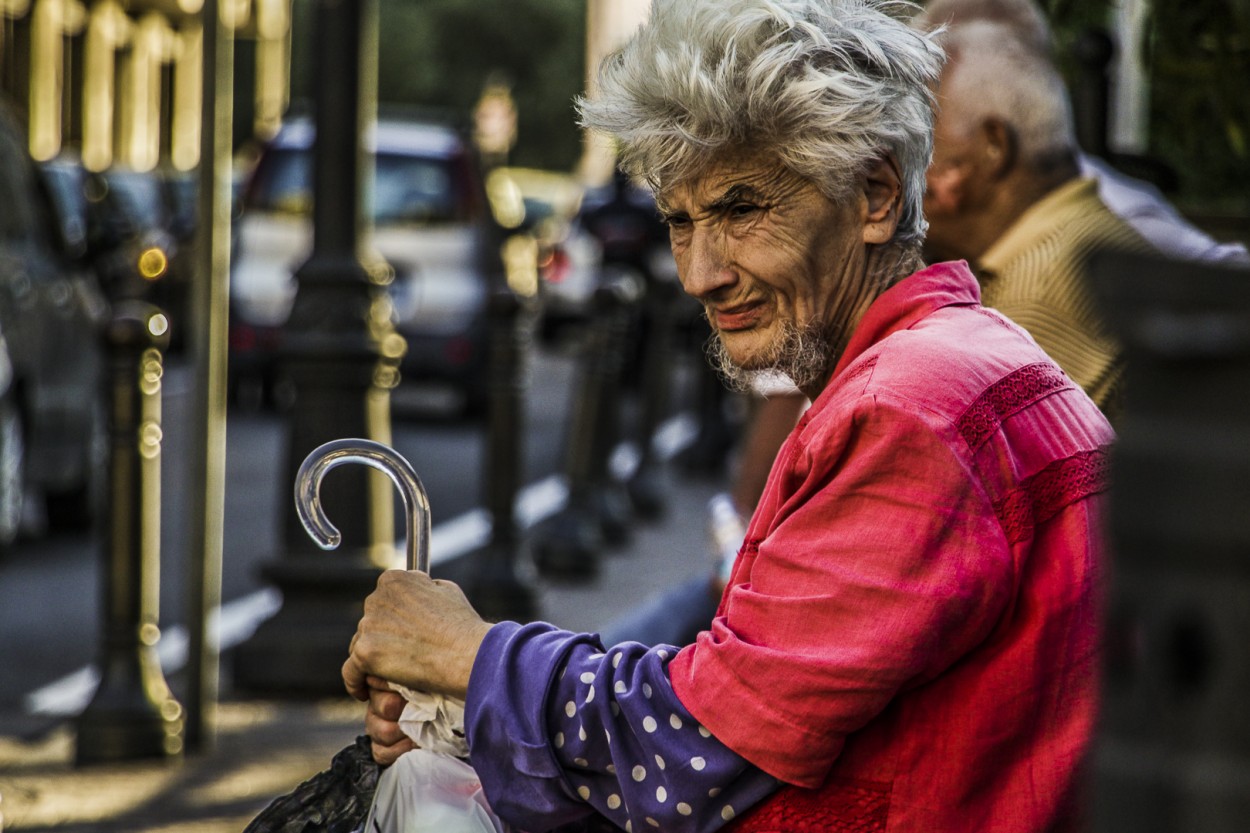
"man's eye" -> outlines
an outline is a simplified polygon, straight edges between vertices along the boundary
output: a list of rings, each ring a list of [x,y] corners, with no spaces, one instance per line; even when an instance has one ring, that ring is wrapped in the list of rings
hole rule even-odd
[[[753,215],[760,210],[760,206],[748,203],[736,203],[729,208],[729,215],[734,218],[745,218]]]
[[[671,229],[677,229],[684,228],[689,225],[690,221],[688,216],[680,214],[674,214],[672,215],[663,215],[661,218],[662,222]]]

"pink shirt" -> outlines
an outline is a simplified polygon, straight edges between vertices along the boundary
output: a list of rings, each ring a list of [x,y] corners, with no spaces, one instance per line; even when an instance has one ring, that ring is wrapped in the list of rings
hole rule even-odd
[[[1099,575],[1105,553],[1100,528],[1111,427],[1093,404],[1019,327],[980,305],[977,283],[963,262],[930,267],[889,289],[868,309],[829,383],[780,450],[712,627],[671,661],[669,671],[677,698],[722,744],[790,785],[738,819],[735,829],[839,831],[1038,831],[1070,828],[1097,705]]]

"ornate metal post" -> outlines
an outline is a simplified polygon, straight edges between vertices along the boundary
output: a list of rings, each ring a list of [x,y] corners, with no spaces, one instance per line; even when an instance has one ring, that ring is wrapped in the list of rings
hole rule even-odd
[[[680,307],[681,288],[675,281],[657,277],[649,282],[644,300],[649,327],[643,349],[643,360],[640,415],[635,435],[639,446],[639,460],[626,485],[635,513],[642,519],[657,519],[663,516],[665,506],[665,486],[661,464],[654,451],[653,444],[654,436],[669,407],[669,393],[675,336],[675,313]]]
[[[573,406],[566,447],[565,473],[569,492],[568,505],[536,531],[532,542],[536,565],[544,574],[569,579],[587,579],[598,573],[600,550],[607,544],[620,542],[628,532],[625,526],[632,511],[623,487],[610,481],[607,457],[618,434],[616,407],[619,403],[612,388],[619,385],[621,338],[625,307],[638,298],[639,281],[624,272],[615,280],[606,281],[595,293],[595,316]]]
[[[1250,389],[1250,271],[1149,257],[1105,254],[1092,262],[1092,286],[1126,352],[1125,406],[1116,423],[1118,437],[1113,454],[1109,525],[1114,561],[1109,570],[1101,717],[1091,770],[1092,803],[1089,829],[1110,833],[1167,833],[1199,829],[1207,833],[1238,833],[1250,826],[1250,797],[1243,774],[1250,772],[1250,714],[1244,706],[1250,685],[1250,655],[1244,649],[1250,599],[1250,443],[1250,415],[1244,392]]]
[[[594,434],[591,475],[596,514],[606,542],[612,545],[620,545],[628,542],[632,535],[634,508],[626,485],[615,477],[610,465],[612,454],[622,439],[621,420],[623,378],[627,351],[633,349],[630,338],[644,290],[644,279],[631,268],[614,267],[615,271],[606,279],[598,300],[602,306],[602,327],[595,394],[600,400]]]
[[[485,501],[492,518],[491,537],[487,545],[472,556],[475,562],[471,575],[466,582],[466,593],[480,614],[489,619],[531,620],[537,616],[538,607],[524,542],[519,534],[514,509],[522,478],[523,401],[531,315],[526,302],[510,289],[500,287],[491,295],[490,304],[492,335],[490,360],[491,396],[486,438]]]
[[[317,8],[316,140],[314,158],[314,249],[310,258],[296,273],[299,287],[284,346],[286,367],[297,391],[287,447],[287,482],[293,482],[300,460],[322,443],[345,437],[362,437],[390,444],[390,392],[405,344],[389,323],[389,301],[382,290],[393,274],[387,265],[364,259],[362,240],[370,225],[362,206],[362,178],[371,171],[360,140],[375,111],[375,70],[376,0],[319,0]],[[326,482],[322,497],[334,516],[343,519],[344,552],[322,553],[305,537],[293,505],[284,513],[284,557],[267,567],[264,574],[283,592],[283,609],[238,650],[235,659],[235,685],[245,690],[304,695],[334,694],[343,691],[339,671],[368,592],[374,587],[379,570],[394,561],[393,496],[383,476],[358,469],[337,474]]]
[[[141,301],[119,301],[105,332],[110,370],[107,381],[110,418],[109,502],[104,538],[102,674],[99,689],[78,720],[76,759],[79,765],[175,755],[182,752],[182,708],[169,691],[158,660],[159,554],[162,349],[168,345],[168,321],[158,309]]]

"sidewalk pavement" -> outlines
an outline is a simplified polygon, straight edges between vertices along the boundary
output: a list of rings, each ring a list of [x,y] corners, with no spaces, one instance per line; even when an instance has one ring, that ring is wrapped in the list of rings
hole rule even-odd
[[[35,740],[0,736],[0,830],[89,833],[237,833],[273,799],[329,765],[332,756],[363,731],[363,706],[347,697],[312,702],[242,699],[226,689],[210,725],[216,732],[210,748],[169,761],[128,763],[78,768],[73,764],[75,745],[72,722],[60,725]],[[540,601],[543,619],[572,630],[595,631],[674,584],[707,573],[711,565],[706,528],[706,501],[724,485],[716,481],[689,479],[669,469],[670,496],[665,517],[655,523],[639,523],[630,544],[605,552],[599,578],[586,584],[541,584]]]

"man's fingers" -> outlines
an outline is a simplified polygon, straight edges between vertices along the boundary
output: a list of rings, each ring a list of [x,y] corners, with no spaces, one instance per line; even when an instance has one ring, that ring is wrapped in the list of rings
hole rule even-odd
[[[404,733],[397,721],[403,709],[404,699],[394,692],[376,689],[370,691],[369,706],[366,712],[365,730],[371,741],[372,754],[376,762],[384,766],[392,764],[399,756],[416,746]]]
[[[365,725],[366,733],[376,743],[386,746],[391,746],[401,742],[407,738],[397,722],[379,715],[371,710],[366,715]]]
[[[404,741],[391,746],[383,745],[373,741],[371,746],[374,759],[380,766],[388,766],[392,764],[403,754],[416,748],[415,744],[409,739],[405,737]]]
[[[374,688],[370,690],[369,705],[369,711],[382,718],[393,722],[398,721],[402,714],[405,704],[404,699],[396,692]]]
[[[368,701],[370,688],[366,681],[366,677],[358,666],[355,655],[351,654],[342,667],[342,675],[347,692],[354,698],[361,701]]]

